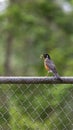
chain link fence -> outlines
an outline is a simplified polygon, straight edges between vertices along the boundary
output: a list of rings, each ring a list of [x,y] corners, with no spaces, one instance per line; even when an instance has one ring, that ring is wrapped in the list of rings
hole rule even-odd
[[[47,83],[49,84],[38,82],[40,83],[30,83],[26,84],[25,82],[23,83],[17,81],[17,83],[1,83],[5,81],[1,81],[0,88],[0,130],[73,130],[73,84],[53,84]],[[26,82],[26,79],[25,80]]]

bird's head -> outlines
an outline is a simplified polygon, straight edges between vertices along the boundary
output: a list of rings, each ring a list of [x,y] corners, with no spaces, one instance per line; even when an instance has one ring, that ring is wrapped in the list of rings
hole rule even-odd
[[[45,58],[51,59],[49,55],[50,54],[44,53],[46,54],[43,54],[39,57],[42,58],[47,59]]]

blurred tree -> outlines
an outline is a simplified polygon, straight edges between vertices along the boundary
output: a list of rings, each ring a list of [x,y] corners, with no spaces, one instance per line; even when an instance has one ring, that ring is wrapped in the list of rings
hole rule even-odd
[[[5,16],[3,13],[3,17],[5,17],[2,21],[6,22],[5,23],[4,28],[5,26],[5,34],[7,38],[6,37],[7,40],[5,42],[7,41],[5,54],[6,58],[5,59],[5,65],[4,63],[5,71],[5,75],[9,75],[13,74],[18,75],[22,74],[23,75],[32,75],[36,74],[37,75],[41,66],[39,57],[41,53],[45,52],[49,52],[56,61],[57,59],[56,63],[58,63],[58,67],[60,63],[61,65],[60,71],[62,75],[62,70],[64,73],[63,66],[61,60],[63,60],[64,63],[66,61],[62,59],[68,58],[66,55],[71,55],[69,54],[73,52],[66,53],[69,51],[62,51],[65,50],[70,50],[68,46],[70,43],[72,48],[72,37],[73,29],[72,31],[73,26],[72,21],[73,23],[72,14],[73,16],[72,12],[67,14],[68,13],[65,13],[59,5],[52,0],[53,1],[47,1],[43,0],[37,1],[31,1],[27,0],[29,1],[9,1],[9,5],[5,13]],[[61,52],[63,54],[61,58],[62,58],[60,61],[58,57],[55,59],[54,55],[56,55],[56,50],[61,56]],[[41,71],[40,74],[41,75],[43,71]],[[66,65],[66,63],[63,64]],[[40,66],[37,65],[40,64]],[[28,65],[28,70],[27,68]],[[14,47],[13,45],[14,43]],[[22,61],[22,65],[21,63]]]

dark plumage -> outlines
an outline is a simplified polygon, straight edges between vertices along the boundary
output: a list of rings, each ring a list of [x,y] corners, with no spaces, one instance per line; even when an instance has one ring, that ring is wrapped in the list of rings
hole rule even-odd
[[[44,65],[46,69],[48,72],[52,72],[54,76],[58,79],[61,79],[56,69],[56,67],[54,63],[51,59],[49,54],[43,54],[42,56],[44,59]]]

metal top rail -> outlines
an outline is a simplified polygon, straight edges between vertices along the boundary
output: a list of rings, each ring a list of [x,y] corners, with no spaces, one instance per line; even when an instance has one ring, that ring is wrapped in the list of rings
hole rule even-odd
[[[3,76],[5,77],[1,76],[0,79],[0,84],[25,84],[23,83],[28,84],[40,84],[38,83],[42,84],[44,83],[45,84],[73,84],[73,77],[61,77],[61,80],[57,79],[55,78],[57,77],[28,77],[16,76],[18,77],[14,76]]]

